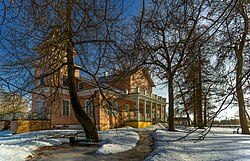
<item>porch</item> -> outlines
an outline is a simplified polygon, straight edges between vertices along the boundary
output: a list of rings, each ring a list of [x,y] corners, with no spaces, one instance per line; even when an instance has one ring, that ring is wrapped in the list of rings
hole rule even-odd
[[[161,97],[151,93],[148,93],[146,90],[142,91],[138,88],[127,91],[126,92],[126,98],[134,102],[134,103],[131,108],[130,106],[125,107],[127,112],[124,124],[126,125],[124,126],[131,126],[137,128],[144,128],[158,122],[166,122],[166,98]]]

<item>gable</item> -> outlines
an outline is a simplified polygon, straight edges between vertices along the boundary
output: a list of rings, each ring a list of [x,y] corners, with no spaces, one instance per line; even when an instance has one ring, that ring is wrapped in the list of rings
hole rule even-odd
[[[141,89],[147,90],[148,92],[152,92],[152,87],[155,87],[155,85],[152,80],[149,73],[148,68],[142,67],[141,68],[132,70],[128,70],[120,72],[115,73],[117,74],[112,75],[108,75],[101,77],[98,78],[98,80],[102,83],[108,84],[110,86],[114,87],[118,89],[125,90],[132,90],[138,87]]]
[[[132,82],[140,84],[144,84],[142,83],[149,85],[147,86],[155,87],[155,84],[154,84],[152,79],[148,71],[148,69],[144,68],[142,68],[140,69],[131,75],[131,78]]]
[[[148,69],[144,68],[141,68],[130,76],[130,91],[138,90],[136,89],[139,88],[139,90],[143,92],[143,91],[147,91],[148,93],[152,93],[152,87],[154,87],[155,86],[148,72]]]

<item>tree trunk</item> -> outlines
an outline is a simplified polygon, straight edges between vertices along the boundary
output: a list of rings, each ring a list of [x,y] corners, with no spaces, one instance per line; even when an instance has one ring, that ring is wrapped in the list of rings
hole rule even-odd
[[[250,134],[249,128],[248,126],[248,122],[246,118],[246,112],[244,98],[242,86],[243,71],[242,73],[243,65],[243,50],[245,45],[246,39],[246,37],[248,33],[248,25],[249,21],[248,20],[248,16],[245,11],[244,9],[243,2],[239,2],[239,12],[243,18],[244,20],[244,32],[243,32],[238,46],[238,42],[235,43],[235,51],[237,63],[236,66],[236,87],[237,97],[239,109],[240,125],[241,123],[242,133],[245,134]]]
[[[75,115],[77,119],[83,128],[87,139],[92,139],[95,141],[99,141],[98,135],[96,127],[93,122],[90,118],[85,112],[81,106],[77,93],[77,88],[75,82],[75,72],[74,59],[73,40],[72,41],[73,33],[72,28],[71,23],[72,25],[71,18],[71,5],[69,0],[68,0],[66,5],[66,12],[67,28],[66,30],[68,38],[67,41],[67,59],[68,81],[70,98],[71,104],[73,108]]]
[[[207,105],[207,101],[208,95],[213,84],[210,84],[207,90],[204,94],[204,121],[203,119],[204,123],[205,128],[206,127],[208,123],[207,122],[207,118],[209,118],[208,110],[207,107],[208,109]]]
[[[169,79],[168,77],[168,86],[169,102],[169,116],[168,120],[169,122],[169,126],[168,130],[171,131],[175,131],[174,122],[174,102],[173,87],[173,80],[171,76]]]
[[[236,50],[237,59],[236,76],[236,83],[237,83],[236,87],[237,97],[239,109],[240,125],[241,123],[242,133],[245,134],[249,134],[248,122],[246,118],[245,109],[245,105],[243,93],[242,86],[242,69],[243,63],[242,54],[241,54]]]
[[[196,96],[197,100],[196,102],[197,104],[196,108],[197,112],[197,124],[198,128],[203,128],[202,110],[202,86],[201,71],[201,57],[199,52],[199,62],[198,75],[197,90],[197,98]]]
[[[97,130],[94,123],[93,122],[90,118],[85,112],[81,106],[80,102],[78,98],[76,85],[75,82],[75,73],[73,57],[73,52],[72,47],[70,42],[68,42],[67,56],[68,74],[68,81],[70,97],[71,104],[73,108],[75,115],[77,119],[83,128],[85,132],[87,140],[88,139],[93,139],[94,141],[98,141],[98,135]]]
[[[180,90],[181,95],[183,102],[184,106],[184,110],[186,114],[188,121],[188,126],[191,126],[189,113],[188,110],[188,109],[184,95],[184,94],[179,83],[177,83]]]
[[[192,85],[194,85],[193,94],[193,106],[194,120],[194,125],[193,123],[194,127],[197,127],[197,122],[196,109],[196,90],[195,83]]]
[[[208,126],[207,125],[207,95],[204,95],[204,127]]]

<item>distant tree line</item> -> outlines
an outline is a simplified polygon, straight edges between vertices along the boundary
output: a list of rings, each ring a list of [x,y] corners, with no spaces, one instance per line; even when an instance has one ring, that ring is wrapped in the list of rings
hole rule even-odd
[[[215,126],[218,125],[240,125],[240,120],[238,119],[226,119],[222,120],[219,120],[221,121],[215,120],[214,122]]]

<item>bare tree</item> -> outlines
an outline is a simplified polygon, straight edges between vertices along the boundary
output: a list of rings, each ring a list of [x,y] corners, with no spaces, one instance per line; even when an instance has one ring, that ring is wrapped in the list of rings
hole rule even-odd
[[[243,134],[250,134],[248,123],[246,116],[246,109],[245,104],[243,91],[242,86],[243,86],[242,82],[243,76],[243,55],[244,49],[249,31],[249,19],[247,11],[248,8],[249,10],[249,4],[246,4],[242,1],[238,1],[237,8],[237,12],[239,13],[243,20],[244,25],[242,31],[242,33],[238,40],[235,41],[234,52],[235,50],[236,60],[237,61],[236,68],[236,87],[237,97],[239,108],[239,112],[240,122]]]
[[[159,71],[157,74],[160,79],[165,79],[167,84],[168,89],[169,103],[169,115],[168,119],[169,123],[169,130],[174,131],[174,81],[177,71],[183,66],[183,62],[190,50],[189,49],[194,44],[195,36],[195,31],[199,23],[202,19],[201,13],[204,8],[204,2],[199,3],[195,3],[190,1],[185,1],[184,3],[180,1],[174,1],[159,0],[155,1],[152,1],[148,7],[143,8],[141,18],[138,18],[138,35],[142,35],[139,38],[142,44],[140,48],[146,49],[148,59],[144,63],[154,66],[153,70]]]
[[[115,41],[119,36],[119,18],[123,13],[122,2],[117,1],[97,0],[84,1],[86,0],[74,1],[70,0],[64,1],[56,0],[50,1],[46,0],[40,1],[31,1],[21,0],[7,5],[5,1],[0,2],[4,4],[4,14],[0,15],[4,18],[1,22],[1,43],[0,45],[2,53],[1,58],[1,80],[10,85],[12,90],[20,91],[24,91],[28,94],[33,93],[40,95],[44,85],[37,83],[43,81],[52,88],[52,95],[42,95],[52,103],[58,93],[63,82],[63,79],[66,75],[71,103],[76,117],[86,133],[86,138],[98,141],[98,135],[97,130],[93,122],[83,109],[77,95],[77,90],[75,82],[76,78],[75,73],[80,70],[86,76],[95,80],[98,75],[105,71],[106,62],[108,55],[115,52]]]

